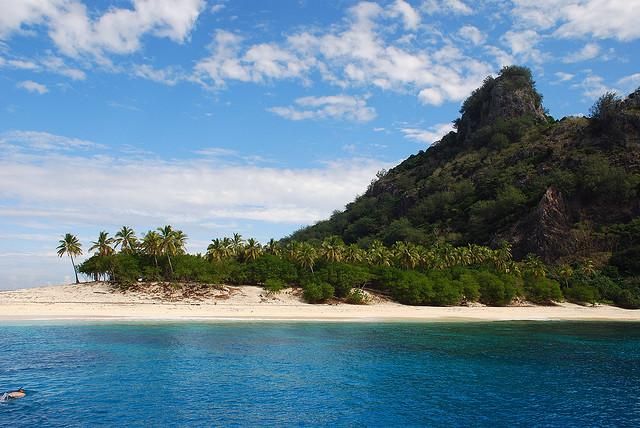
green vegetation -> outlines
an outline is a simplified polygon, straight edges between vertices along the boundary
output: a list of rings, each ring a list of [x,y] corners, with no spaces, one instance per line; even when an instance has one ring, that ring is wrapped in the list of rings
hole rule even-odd
[[[588,117],[569,117],[556,121],[543,110],[541,95],[536,91],[530,70],[512,65],[503,69],[497,77],[489,77],[462,105],[459,118],[454,122],[456,129],[428,149],[410,157],[391,170],[380,172],[365,193],[326,220],[293,233],[287,240],[319,242],[330,236],[340,236],[346,244],[371,249],[380,244],[390,247],[400,240],[404,246],[434,247],[444,245],[462,247],[471,244],[495,248],[501,241],[511,242],[515,260],[524,260],[528,254],[535,254],[549,266],[550,278],[524,276],[522,285],[505,285],[504,300],[512,294],[511,288],[524,288],[525,298],[543,303],[558,298],[557,281],[566,295],[573,274],[566,266],[576,270],[590,259],[621,291],[604,291],[595,285],[578,286],[571,300],[587,302],[600,299],[631,307],[635,306],[636,286],[640,280],[640,176],[640,88],[623,100],[613,93],[604,94],[594,105]],[[416,301],[431,301],[426,283],[422,292],[410,299]],[[377,252],[377,264],[388,265],[388,254]],[[403,255],[402,267],[412,266],[412,255]],[[494,296],[496,305],[502,300],[499,293]]]
[[[366,304],[369,300],[365,290],[381,293],[407,305],[449,306],[479,302],[493,306],[509,305],[516,297],[540,304],[550,304],[567,299],[584,305],[601,301],[631,308],[640,307],[640,284],[620,282],[615,269],[608,273],[596,271],[591,262],[578,266],[563,265],[556,267],[547,266],[537,257],[531,256],[520,262],[513,260],[510,246],[506,243],[497,249],[476,245],[457,247],[444,243],[428,247],[400,241],[389,247],[378,241],[373,241],[368,248],[345,244],[338,236],[332,236],[315,243],[290,241],[283,245],[272,240],[264,246],[253,239],[244,240],[238,233],[232,238],[213,239],[206,254],[187,254],[183,248],[188,237],[181,231],[166,226],[160,229],[174,240],[171,244],[163,244],[162,234],[151,230],[132,246],[133,240],[116,252],[116,242],[110,239],[107,232],[101,232],[90,249],[95,253],[79,266],[78,271],[91,279],[111,281],[125,287],[140,281],[180,282],[191,286],[226,284],[263,286],[268,293],[277,293],[290,286],[302,287],[304,299],[311,303],[321,303],[336,299],[352,304]],[[69,233],[61,243],[65,243],[63,254],[70,254],[66,242],[72,242],[73,255],[77,255],[81,244]],[[129,228],[129,236],[136,236]]]

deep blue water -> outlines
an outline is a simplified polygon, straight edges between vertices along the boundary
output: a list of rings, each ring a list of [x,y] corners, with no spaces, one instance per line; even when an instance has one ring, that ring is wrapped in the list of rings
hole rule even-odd
[[[122,324],[12,324],[0,326],[0,390],[25,386],[27,398],[0,404],[0,426],[155,426],[159,425],[224,426],[288,425],[303,426],[640,426],[640,323],[425,323],[421,324],[313,323],[242,323]]]

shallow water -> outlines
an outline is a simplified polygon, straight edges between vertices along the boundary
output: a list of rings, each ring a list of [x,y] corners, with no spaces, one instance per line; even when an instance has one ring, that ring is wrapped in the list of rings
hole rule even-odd
[[[0,404],[0,426],[116,426],[184,425],[199,426],[311,425],[338,426],[640,426],[640,323],[577,323],[567,322],[375,324],[371,323],[227,323],[138,324],[9,324],[0,326],[0,391],[24,386],[28,395],[23,399]]]

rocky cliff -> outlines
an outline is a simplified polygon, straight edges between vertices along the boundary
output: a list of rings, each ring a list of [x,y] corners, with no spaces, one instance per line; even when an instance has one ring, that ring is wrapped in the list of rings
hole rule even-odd
[[[616,238],[609,231],[633,221],[640,213],[640,89],[623,99],[607,93],[594,106],[591,117],[571,117],[557,120],[547,115],[528,68],[505,67],[496,78],[490,77],[462,104],[461,117],[454,122],[457,129],[427,150],[412,156],[374,181],[365,193],[329,219],[294,233],[293,240],[321,239],[329,235],[340,235],[347,243],[357,242],[365,246],[375,238],[390,245],[398,239],[426,244],[441,240],[458,244],[474,243],[496,245],[505,240],[512,243],[517,258],[533,252],[549,262],[590,258],[605,261],[617,249]]]

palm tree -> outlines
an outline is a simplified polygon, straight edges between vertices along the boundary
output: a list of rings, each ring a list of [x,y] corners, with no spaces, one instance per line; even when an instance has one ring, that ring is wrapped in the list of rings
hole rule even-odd
[[[393,255],[396,259],[401,267],[408,269],[414,269],[420,260],[420,256],[414,244],[397,241],[392,248]]]
[[[231,241],[231,247],[235,256],[239,256],[242,252],[243,247],[244,245],[244,241],[241,234],[237,233],[234,233],[232,238]]]
[[[223,242],[218,238],[212,239],[212,243],[208,245],[207,250],[206,256],[209,261],[218,261],[222,260],[223,256]]]
[[[166,255],[167,257],[170,269],[171,275],[173,275],[173,269],[171,259],[171,255],[184,254],[184,248],[187,238],[186,234],[179,230],[175,230],[169,225],[157,229],[160,234],[161,242],[160,248],[162,253]]]
[[[272,238],[271,238],[265,247],[266,252],[273,255],[278,256],[282,253],[282,249],[280,245],[277,241]]]
[[[247,240],[247,241],[243,251],[245,260],[256,260],[260,256],[262,252],[262,248],[259,242],[252,238]]]
[[[141,246],[145,254],[155,257],[154,258],[156,268],[158,268],[158,263],[157,258],[162,252],[162,237],[155,231],[148,231],[143,237]]]
[[[364,259],[364,251],[356,244],[351,244],[345,249],[344,260],[348,263],[356,264],[361,263]]]
[[[582,265],[580,267],[580,271],[585,275],[590,277],[591,276],[595,275],[596,271],[595,265],[593,261],[588,259],[584,261]]]
[[[89,248],[89,251],[96,251],[96,255],[101,257],[108,256],[114,253],[114,249],[112,246],[114,242],[114,239],[108,236],[108,232],[104,231],[101,231],[97,240],[92,242],[93,245]]]
[[[76,236],[68,233],[59,241],[59,245],[57,248],[57,253],[59,257],[63,257],[64,254],[68,254],[71,260],[75,275],[76,280],[76,284],[79,284],[78,273],[74,261],[73,257],[76,256],[82,255],[81,244]]]
[[[536,278],[542,278],[546,277],[546,272],[544,264],[541,259],[537,256],[533,254],[528,254],[524,261],[524,271],[529,274]]]
[[[188,239],[187,235],[181,230],[177,230],[175,231],[174,232],[174,238],[175,254],[177,255],[181,255],[186,253],[186,242]]]
[[[121,252],[126,253],[130,253],[135,251],[138,245],[138,240],[133,229],[126,226],[123,226],[115,235],[114,246],[116,249],[119,245]]]
[[[374,265],[383,266],[391,266],[391,255],[389,251],[380,240],[374,240],[371,245],[368,251],[368,258],[370,263]]]
[[[493,251],[493,264],[497,271],[504,273],[509,273],[512,265],[511,244],[505,241],[498,250]]]
[[[558,267],[557,274],[560,279],[562,279],[564,287],[567,288],[569,287],[569,281],[572,277],[574,273],[574,272],[573,268],[569,265],[567,264],[563,264]]]
[[[295,260],[304,268],[310,269],[313,274],[313,267],[317,259],[317,254],[316,250],[312,245],[307,242],[304,242],[297,245],[295,251]]]
[[[339,262],[343,259],[344,247],[344,243],[342,239],[338,236],[328,236],[330,237],[325,238],[321,245],[321,255],[329,262]]]

